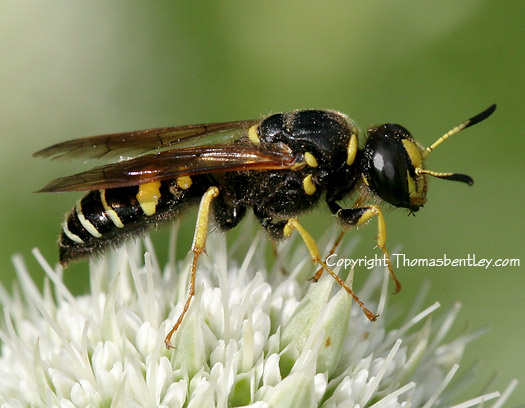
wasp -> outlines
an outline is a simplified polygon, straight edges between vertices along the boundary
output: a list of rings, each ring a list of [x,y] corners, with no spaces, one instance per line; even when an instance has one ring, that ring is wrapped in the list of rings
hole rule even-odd
[[[324,262],[314,240],[296,218],[312,208],[323,198],[330,211],[344,227],[360,226],[376,216],[378,221],[377,245],[384,253],[388,268],[398,292],[401,286],[394,273],[386,246],[386,225],[379,203],[385,202],[395,207],[405,208],[414,214],[426,203],[427,176],[473,184],[472,178],[464,174],[436,172],[425,168],[424,161],[436,147],[453,135],[489,117],[497,107],[493,105],[450,130],[428,147],[421,146],[402,125],[389,123],[368,129],[366,137],[361,142],[357,127],[347,115],[333,110],[303,110],[273,114],[263,119],[162,128],[81,138],[57,144],[36,152],[33,156],[59,158],[99,158],[134,154],[139,156],[51,181],[38,192],[89,191],[76,205],[63,222],[59,242],[59,258],[62,265],[99,253],[179,215],[189,206],[199,206],[192,248],[193,253],[188,294],[183,311],[164,341],[169,349],[173,334],[181,324],[194,295],[198,256],[204,252],[210,217],[221,230],[233,229],[250,209],[272,239],[288,238],[295,229],[301,236],[313,261],[322,267],[312,278],[318,280],[323,270],[331,274],[359,305],[370,320],[375,320],[377,316],[367,309],[357,296]],[[352,207],[344,208],[338,203],[352,193],[358,195]]]

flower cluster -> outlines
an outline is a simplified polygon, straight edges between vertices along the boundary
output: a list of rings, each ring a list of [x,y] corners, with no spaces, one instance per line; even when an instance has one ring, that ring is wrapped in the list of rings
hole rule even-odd
[[[216,234],[209,237],[206,256],[199,258],[196,295],[182,325],[173,339],[174,349],[166,350],[164,338],[181,311],[186,295],[190,258],[176,263],[172,258],[161,271],[149,238],[145,238],[146,254],[138,242],[90,263],[90,294],[75,297],[64,286],[61,267],[52,268],[36,250],[35,255],[47,274],[43,292],[37,289],[20,257],[14,257],[20,288],[10,295],[1,287],[0,298],[5,312],[1,331],[0,382],[0,402],[2,407],[257,407],[441,407],[454,405],[464,384],[453,378],[466,343],[479,333],[467,334],[448,343],[443,342],[460,306],[436,317],[428,318],[440,305],[435,304],[419,312],[424,295],[417,297],[413,310],[404,317],[389,308],[386,299],[388,278],[383,270],[374,270],[359,293],[370,308],[379,299],[375,308],[382,316],[374,323],[367,320],[358,307],[353,307],[351,298],[327,274],[315,285],[305,279],[315,271],[304,248],[287,241],[279,250],[279,256],[269,271],[264,255],[265,241],[261,234],[241,237],[238,242],[252,242],[249,248],[227,249],[223,235]],[[456,406],[466,408],[497,398],[496,406],[502,406],[513,385],[501,397],[495,391]],[[235,262],[237,251],[245,254],[241,263]],[[403,321],[392,329],[385,328],[392,321]]]

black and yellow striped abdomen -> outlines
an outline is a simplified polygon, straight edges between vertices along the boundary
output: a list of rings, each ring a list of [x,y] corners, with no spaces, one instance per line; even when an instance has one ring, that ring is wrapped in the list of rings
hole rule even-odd
[[[149,226],[158,224],[167,219],[177,215],[183,209],[198,202],[207,183],[203,179],[195,185],[189,177],[181,177],[174,180],[161,181],[135,186],[103,190],[97,190],[91,191],[79,201],[67,216],[62,226],[62,230],[59,241],[59,255],[61,264],[65,265],[72,261],[86,257],[105,249],[109,246],[115,246],[130,237],[146,230]]]

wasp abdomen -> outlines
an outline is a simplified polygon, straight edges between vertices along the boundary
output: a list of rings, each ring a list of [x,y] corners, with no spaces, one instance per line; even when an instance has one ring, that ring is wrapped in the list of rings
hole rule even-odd
[[[198,199],[199,195],[195,196],[191,190],[192,182],[189,177],[181,177],[175,180],[158,181],[137,186],[91,191],[79,201],[67,216],[64,222],[59,241],[60,251],[59,255],[61,264],[65,265],[69,262],[89,256],[109,246],[114,246],[119,244],[130,236],[145,230],[151,225],[155,225],[175,215],[188,205],[193,203],[192,196]]]

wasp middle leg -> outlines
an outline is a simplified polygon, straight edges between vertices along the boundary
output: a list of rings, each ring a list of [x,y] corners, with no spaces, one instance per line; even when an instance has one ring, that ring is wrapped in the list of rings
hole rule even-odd
[[[272,222],[271,217],[256,213],[256,215],[262,225],[268,232],[271,237],[279,239],[280,238],[288,238],[295,229],[298,232],[302,239],[308,251],[313,262],[319,265],[331,275],[336,281],[354,300],[360,307],[368,319],[372,321],[376,320],[378,316],[371,312],[364,304],[355,293],[322,259],[316,243],[312,237],[300,223],[297,219],[293,218],[284,221]]]

